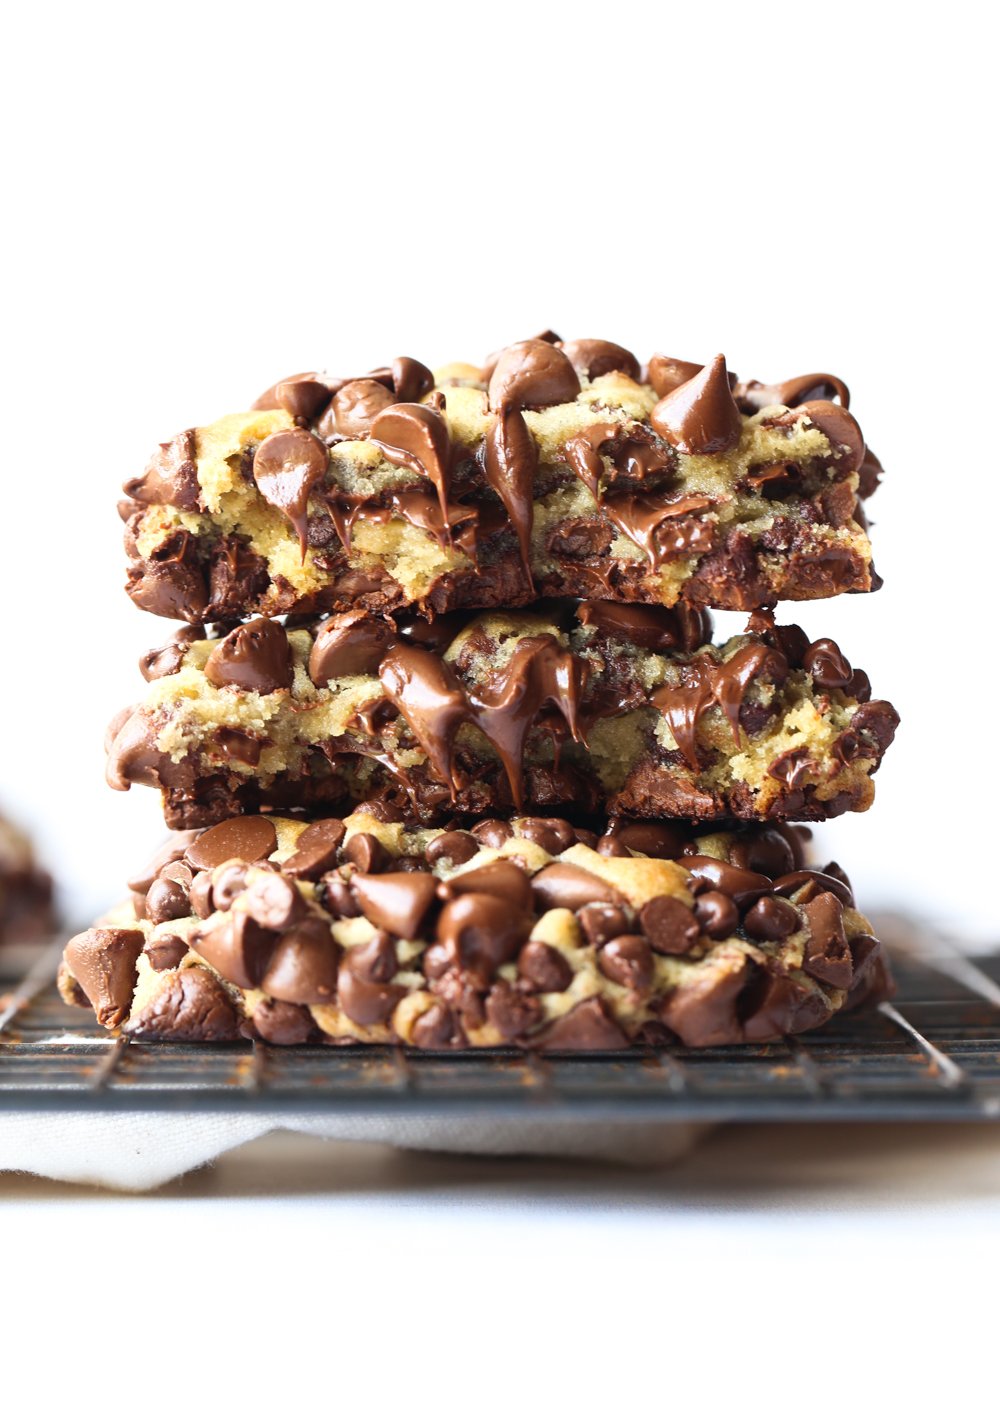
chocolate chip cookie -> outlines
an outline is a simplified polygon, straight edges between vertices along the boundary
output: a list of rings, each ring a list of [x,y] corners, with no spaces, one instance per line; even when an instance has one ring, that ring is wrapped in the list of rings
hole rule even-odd
[[[442,829],[413,826],[392,806],[372,802],[344,817],[311,821],[247,815],[170,838],[145,872],[132,881],[132,900],[67,944],[59,983],[66,1001],[91,1006],[99,1022],[140,1039],[212,1041],[258,1037],[274,1043],[393,1043],[442,1051],[515,1045],[549,1052],[615,1050],[676,1040],[693,1047],[772,1040],[820,1026],[839,1010],[887,991],[887,977],[877,942],[840,868],[810,866],[804,830],[784,824],[715,829],[676,823],[613,822],[601,836],[561,819],[522,816]]]

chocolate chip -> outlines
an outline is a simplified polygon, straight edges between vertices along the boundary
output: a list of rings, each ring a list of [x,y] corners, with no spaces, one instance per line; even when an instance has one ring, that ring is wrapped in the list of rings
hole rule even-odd
[[[853,984],[857,986],[872,970],[881,953],[881,943],[872,935],[862,934],[850,939],[849,946],[853,969]]]
[[[582,868],[570,863],[552,863],[537,872],[531,882],[536,900],[542,909],[565,908],[574,912],[584,904],[593,902],[614,903],[620,894],[606,882]]]
[[[165,872],[168,866],[181,859],[186,850],[204,830],[198,829],[190,829],[183,831],[171,833],[166,841],[160,845],[149,861],[141,871],[127,880],[128,887],[133,893],[145,894],[154,880]]]
[[[850,989],[854,975],[851,954],[844,928],[842,903],[831,892],[824,892],[799,908],[808,925],[809,934],[804,951],[803,970],[837,989]]]
[[[582,929],[590,944],[599,946],[614,938],[625,934],[629,929],[630,924],[628,916],[624,908],[617,904],[602,902],[589,902],[578,908],[576,915]]]
[[[391,368],[393,386],[398,399],[403,402],[413,402],[421,400],[434,389],[434,376],[427,366],[413,358],[402,356],[394,358]]]
[[[193,914],[202,920],[206,919],[214,909],[212,897],[213,880],[211,871],[202,871],[195,876],[189,891],[189,899]]]
[[[638,935],[629,935],[616,938],[602,947],[598,955],[598,966],[606,978],[643,994],[651,986],[654,967],[653,956],[648,942]]]
[[[837,644],[830,638],[821,638],[812,644],[806,652],[803,661],[803,667],[810,672],[815,683],[825,689],[844,689],[850,687],[854,676],[853,670]]]
[[[320,439],[306,429],[297,428],[273,433],[259,445],[253,460],[253,476],[262,497],[286,517],[295,531],[300,543],[303,560],[306,552],[308,523],[307,512],[310,491],[325,477],[329,464],[327,449]]]
[[[258,619],[238,626],[221,641],[209,655],[204,667],[205,678],[216,687],[234,686],[241,690],[266,694],[291,687],[293,676],[293,657],[284,628],[272,620]]]
[[[851,881],[842,866],[835,861],[829,861],[822,870],[822,878],[840,884],[846,891],[847,897],[843,904],[848,907],[854,905],[853,891]],[[830,886],[826,889],[834,891],[835,895],[841,896],[834,886]]]
[[[469,972],[481,982],[481,988],[487,988],[499,966],[514,958],[527,938],[532,924],[527,914],[501,899],[482,893],[467,893],[448,902],[439,915],[437,925],[437,939],[453,956],[458,969]]]
[[[230,1041],[238,1036],[238,1023],[236,1011],[224,988],[209,970],[196,966],[167,972],[161,976],[154,995],[129,1022],[126,1031],[137,1039],[150,1038],[159,1041],[184,1041],[199,1042]]]
[[[439,1049],[447,1047],[457,1039],[457,1031],[454,1016],[444,1003],[438,1003],[417,1017],[410,1031],[410,1039],[416,1047],[427,1049]]]
[[[526,839],[538,845],[551,855],[558,855],[576,843],[576,837],[573,827],[567,821],[556,818],[530,818],[522,821],[519,830],[519,837]]]
[[[223,727],[216,730],[214,740],[227,760],[241,763],[252,768],[257,766],[264,745],[261,739],[245,731],[233,728]]]
[[[336,430],[348,439],[365,438],[370,434],[372,425],[382,411],[395,403],[396,395],[376,379],[360,378],[348,382],[334,395],[332,407]]]
[[[711,638],[711,624],[707,612],[682,605],[669,609],[663,606],[634,604],[621,604],[604,601],[585,601],[577,607],[577,617],[585,628],[597,630],[598,638],[609,637],[655,653],[679,650],[692,651]]]
[[[679,387],[692,379],[705,368],[699,363],[691,363],[657,354],[650,358],[647,369],[647,380],[656,394],[661,397],[666,396]]]
[[[705,1047],[742,1042],[743,1031],[738,1009],[738,1002],[746,984],[748,973],[745,963],[737,966],[711,964],[703,968],[696,965],[693,970],[693,977],[671,993],[660,1013],[661,1021],[689,1047]]]
[[[541,1017],[541,1003],[529,994],[515,989],[507,981],[501,981],[493,986],[485,1001],[485,1016],[505,1040],[521,1038]]]
[[[734,836],[730,844],[729,861],[738,867],[752,870],[773,879],[777,879],[793,870],[796,861],[792,846],[784,835],[775,829],[763,829],[759,832],[746,831]]]
[[[260,862],[269,857],[277,849],[277,838],[274,824],[264,816],[249,815],[225,820],[201,833],[187,848],[184,855],[193,868],[200,870],[212,869],[231,858],[250,864]]]
[[[627,858],[633,856],[629,849],[617,836],[607,834],[600,837],[597,842],[596,851],[603,856]]]
[[[801,923],[797,913],[789,902],[767,895],[759,899],[747,912],[743,919],[744,930],[751,939],[762,941],[780,941],[785,939],[798,929]]]
[[[335,919],[345,919],[361,916],[361,910],[354,895],[349,886],[339,875],[331,874],[325,878],[322,899],[324,905]]]
[[[767,384],[754,380],[738,384],[735,392],[738,399],[744,403],[746,411],[752,413],[774,405],[780,405],[793,408],[810,399],[832,399],[836,397],[845,408],[849,407],[850,397],[848,387],[840,378],[822,371],[791,378],[783,382]]]
[[[428,843],[424,853],[428,862],[435,865],[443,861],[455,866],[462,866],[479,852],[480,844],[471,833],[456,830],[442,833]]]
[[[471,831],[480,844],[490,847],[498,848],[503,846],[514,834],[513,828],[503,820],[489,819],[476,824]]]
[[[204,959],[226,980],[244,989],[253,989],[259,985],[275,945],[275,935],[261,927],[245,912],[232,911],[225,913],[218,913],[207,923],[190,934],[190,947]]]
[[[211,874],[211,910],[229,911],[234,901],[246,890],[247,865],[237,860],[228,860]]]
[[[315,880],[335,865],[337,855],[345,833],[345,825],[338,819],[324,819],[313,822],[299,834],[294,852],[282,862],[282,870],[292,878]]]
[[[813,758],[807,746],[794,748],[781,754],[768,767],[767,773],[790,791],[801,790],[808,784],[813,768]]]
[[[252,1020],[255,1032],[266,1041],[278,1045],[294,1045],[307,1042],[318,1030],[308,1008],[285,1001],[267,998],[260,1001],[255,1008]]]
[[[705,934],[715,940],[722,940],[733,934],[737,930],[739,923],[739,912],[735,902],[722,891],[709,891],[695,897],[694,911],[700,925]]]
[[[273,947],[266,969],[259,982],[262,989],[269,996],[296,1004],[324,1004],[333,1002],[336,995],[339,948],[333,938],[326,920],[313,917],[308,917],[282,934]]]
[[[642,907],[639,913],[640,926],[654,950],[666,955],[684,955],[701,937],[701,926],[693,911],[676,898],[664,895],[653,898]]]
[[[319,629],[311,649],[308,665],[309,677],[318,688],[333,680],[341,677],[375,673],[395,635],[392,622],[359,610],[330,617]]]
[[[658,434],[686,454],[713,454],[730,450],[740,441],[743,419],[732,393],[724,356],[719,355],[693,378],[680,384],[657,403],[650,416],[650,423]]]
[[[741,998],[744,1037],[751,1041],[763,1041],[803,1032],[825,1021],[830,1016],[828,1005],[819,993],[794,980],[787,971],[778,966],[765,969],[755,966],[751,982]]]
[[[556,993],[564,991],[572,983],[573,972],[564,955],[554,947],[543,942],[529,940],[522,949],[518,957],[517,966],[518,975],[533,991],[541,993]]]
[[[158,878],[150,887],[145,899],[147,919],[157,924],[170,921],[190,915],[191,906],[187,890],[177,882],[167,878]]]
[[[171,934],[154,934],[147,938],[142,952],[146,957],[151,968],[158,972],[176,968],[188,953],[187,943],[181,937]]]
[[[500,899],[519,909],[530,910],[533,904],[534,896],[530,880],[522,868],[515,863],[503,858],[482,865],[448,879],[442,885],[442,894],[446,899],[470,893],[482,893]]]
[[[629,1040],[608,1012],[602,1000],[593,998],[578,1005],[568,1013],[555,1020],[536,1042],[535,1046],[546,1051],[577,1051],[581,1052],[621,1050],[628,1046]]]
[[[415,940],[435,898],[438,883],[432,874],[424,872],[392,872],[379,875],[355,873],[351,879],[351,888],[365,916],[375,925],[405,940]]]
[[[172,506],[181,510],[194,512],[199,510],[200,487],[197,472],[197,449],[196,430],[188,429],[166,443],[160,444],[157,451],[150,460],[142,477],[127,480],[122,489],[133,501],[148,505]]]
[[[105,1027],[117,1028],[127,1018],[132,999],[136,976],[136,962],[144,946],[143,932],[135,929],[111,927],[90,929],[72,938],[65,948],[64,961],[89,1001],[99,1022]]]
[[[150,650],[141,657],[139,664],[140,671],[145,681],[151,681],[177,673],[183,665],[188,646],[191,642],[204,640],[206,636],[204,628],[199,625],[186,625],[176,632],[173,637],[167,644]]]
[[[159,874],[160,878],[170,880],[178,884],[187,894],[194,876],[191,866],[180,860],[174,860],[163,867]]]
[[[527,408],[536,409],[576,399],[580,391],[579,378],[568,357],[556,347],[542,340],[526,340],[507,347],[500,353],[489,381],[489,407],[494,411],[503,408],[520,409]]]
[[[613,372],[621,372],[637,382],[640,377],[640,367],[635,355],[615,343],[597,339],[583,339],[563,343],[561,349],[578,373],[592,380]]]
[[[700,854],[693,856],[679,858],[679,863],[689,871],[697,881],[696,890],[703,891],[709,886],[717,888],[731,898],[743,909],[773,889],[769,878],[726,862]]]
[[[684,838],[679,826],[666,822],[639,822],[624,824],[615,829],[614,837],[628,849],[657,859],[676,859],[683,854]]]
[[[813,400],[805,403],[793,412],[795,417],[808,420],[823,433],[837,452],[833,461],[838,476],[842,478],[860,469],[865,457],[865,446],[863,437],[857,422],[845,407],[822,400]]]
[[[252,410],[266,410],[283,409],[294,418],[312,419],[320,415],[329,403],[334,386],[315,372],[305,372],[286,377],[271,386],[253,402]]]
[[[308,912],[308,905],[293,881],[281,873],[269,872],[258,877],[246,890],[245,910],[261,926],[270,931],[284,931],[302,920]]]
[[[389,865],[391,856],[388,851],[376,837],[369,833],[355,833],[349,838],[344,846],[345,858],[354,865],[358,872],[365,874],[381,872]]]
[[[382,980],[364,973],[364,968],[372,962],[371,950],[390,939],[384,932],[371,943],[363,948],[353,948],[344,958],[338,978],[337,990],[339,1007],[356,1023],[365,1026],[387,1022],[396,1006],[407,992],[404,985],[391,983],[391,975]]]

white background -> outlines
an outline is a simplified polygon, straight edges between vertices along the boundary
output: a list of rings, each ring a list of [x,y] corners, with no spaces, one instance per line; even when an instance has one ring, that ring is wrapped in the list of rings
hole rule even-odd
[[[4,108],[2,601],[0,803],[33,822],[79,918],[115,895],[158,831],[152,794],[114,795],[102,782],[102,727],[142,686],[134,659],[171,629],[125,599],[116,492],[163,438],[240,406],[281,375],[316,367],[352,372],[405,353],[429,363],[472,358],[545,326],[702,362],[721,348],[739,374],[768,380],[825,368],[847,379],[863,430],[887,468],[873,511],[882,594],[783,609],[814,635],[831,632],[904,716],[869,815],[841,817],[822,836],[870,905],[905,904],[970,938],[996,935],[997,619],[996,49],[984,4],[839,4],[227,5],[22,5],[6,22],[0,102]],[[572,1340],[575,1367],[620,1350],[619,1384],[670,1392],[671,1372],[643,1373],[659,1351],[726,1354],[710,1323],[756,1310],[769,1337],[794,1318],[806,1349],[793,1386],[814,1392],[808,1358],[859,1385],[854,1352],[878,1347],[853,1282],[914,1293],[913,1262],[895,1283],[884,1256],[899,1249],[854,1221],[830,1276],[801,1293],[793,1279],[818,1269],[835,1237],[820,1194],[772,1238],[765,1204],[729,1239],[711,1208],[685,1208],[682,1227],[658,1200],[654,1270],[632,1218],[615,1253],[603,1235],[590,1278],[506,1202],[512,1251],[489,1256],[473,1236],[428,1297],[421,1275],[380,1238],[384,1285],[427,1316],[438,1349],[449,1349],[455,1295],[485,1292],[476,1346],[483,1357],[437,1376],[439,1398],[507,1370],[515,1399],[530,1380],[491,1344],[550,1331],[553,1358]],[[60,1218],[71,1243],[93,1232],[91,1272],[133,1270],[172,1310],[135,1321],[153,1348],[185,1327],[198,1291],[254,1293],[249,1319],[216,1343],[227,1353],[267,1334],[261,1291],[325,1283],[332,1317],[362,1250],[348,1235],[309,1261],[309,1223],[295,1219],[303,1261],[277,1284],[265,1274],[282,1223],[270,1217],[263,1237],[237,1215],[227,1249],[207,1265],[196,1243],[148,1242],[140,1221]],[[600,1290],[663,1292],[664,1316],[638,1347],[621,1318],[611,1336],[601,1332]],[[684,1340],[672,1339],[670,1301],[696,1282],[706,1311],[684,1314]],[[715,1289],[697,1264],[699,1232],[711,1253],[731,1256]],[[566,1209],[578,1250],[586,1247],[587,1215]],[[254,1371],[227,1354],[246,1398]],[[764,1379],[782,1378],[775,1362],[758,1360]]]
[[[768,380],[825,368],[848,380],[858,418],[887,471],[872,508],[882,593],[783,608],[814,636],[830,632],[904,717],[870,814],[842,818],[822,835],[871,906],[898,900],[968,932],[996,933],[993,892],[954,860],[994,823],[1000,708],[990,688],[997,540],[994,160],[986,44],[972,6],[898,8],[844,4],[823,20],[795,6],[650,8],[587,5],[279,8],[181,4],[155,10],[102,5],[34,10],[5,66],[11,212],[5,226],[4,735],[15,737],[0,775],[0,800],[33,821],[61,872],[76,920],[113,898],[160,830],[153,793],[113,794],[102,781],[104,725],[143,686],[134,660],[174,626],[135,610],[124,594],[117,489],[167,436],[241,407],[281,375],[319,366],[348,373],[405,353],[432,364],[482,357],[496,345],[553,325],[566,337],[598,336],[700,362],[722,348],[739,374]]]

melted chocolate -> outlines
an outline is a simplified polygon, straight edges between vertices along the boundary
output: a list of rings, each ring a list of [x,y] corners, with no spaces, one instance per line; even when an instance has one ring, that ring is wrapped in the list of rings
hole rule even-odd
[[[447,422],[440,412],[427,405],[402,404],[389,406],[378,415],[371,425],[371,436],[387,459],[396,466],[406,468],[428,479],[435,488],[443,521],[447,527],[450,522],[448,496],[450,482],[451,445]]]
[[[531,535],[533,519],[533,489],[538,460],[537,447],[521,413],[515,409],[500,409],[486,435],[484,454],[484,468],[488,482],[500,498],[509,515],[517,537],[521,561],[526,581],[531,582]]]
[[[542,709],[551,704],[559,710],[574,741],[584,742],[579,710],[589,671],[587,663],[575,657],[548,634],[520,640],[506,665],[496,671],[490,682],[476,690],[465,689],[445,660],[406,644],[396,644],[388,652],[379,671],[384,690],[407,721],[435,771],[456,798],[458,786],[453,755],[456,735],[463,724],[475,726],[493,743],[503,763],[515,804],[523,805],[523,753],[526,736]]]
[[[740,711],[746,691],[753,678],[766,669],[782,680],[789,672],[785,656],[757,639],[742,647],[725,662],[716,662],[707,654],[697,655],[683,666],[681,682],[677,685],[664,685],[653,693],[650,700],[666,717],[678,749],[692,770],[700,770],[696,736],[698,721],[713,703],[719,706],[731,726],[736,744],[740,739]]]
[[[303,561],[308,543],[308,502],[312,488],[325,477],[329,461],[326,447],[317,437],[306,429],[296,428],[271,434],[258,447],[253,462],[254,479],[261,494],[268,503],[282,512],[291,524],[299,540]]]

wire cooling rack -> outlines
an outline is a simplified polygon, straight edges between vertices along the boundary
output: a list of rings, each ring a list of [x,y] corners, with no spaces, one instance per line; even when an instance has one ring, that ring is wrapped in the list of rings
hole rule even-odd
[[[891,1002],[838,1019],[810,1034],[766,1046],[691,1050],[680,1048],[547,1056],[506,1052],[439,1054],[388,1048],[281,1048],[264,1045],[145,1044],[98,1030],[89,1012],[65,1007],[54,988],[55,951],[48,952],[20,982],[0,979],[0,1110],[253,1110],[370,1115],[374,1113],[530,1118],[669,1120],[1000,1119],[1000,955],[973,960],[925,934],[893,959],[899,990]]]

